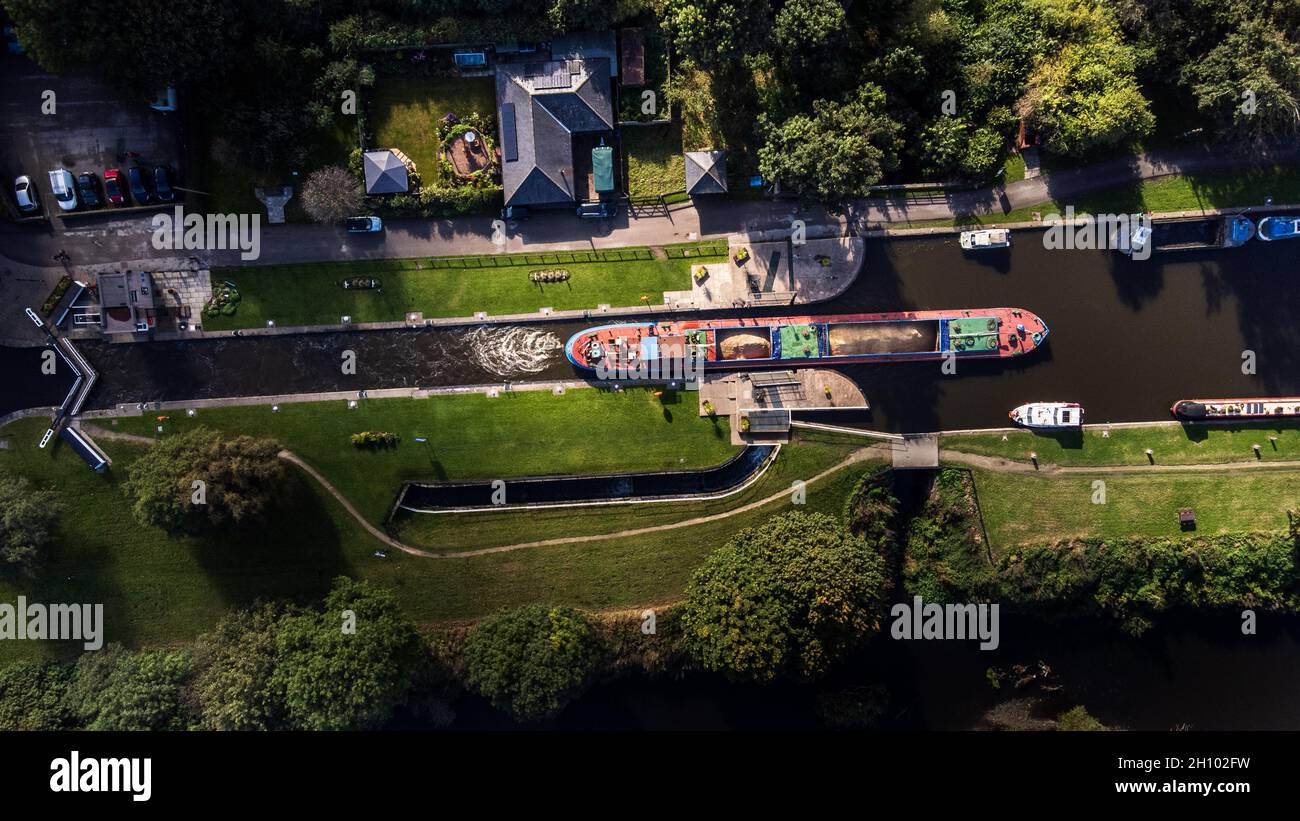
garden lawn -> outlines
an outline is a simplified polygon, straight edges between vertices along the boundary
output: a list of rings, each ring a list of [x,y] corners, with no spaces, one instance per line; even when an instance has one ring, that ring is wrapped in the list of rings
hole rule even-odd
[[[790,489],[796,480],[805,481],[840,462],[864,445],[862,440],[817,432],[798,432],[792,444],[784,446],[775,460],[750,487],[724,498],[694,502],[677,501],[532,510],[525,514],[495,511],[459,514],[431,514],[400,511],[394,521],[393,534],[405,543],[431,550],[456,551],[513,544],[562,537],[603,534],[673,523],[735,509]],[[817,484],[808,493],[821,492]]]
[[[321,472],[373,523],[384,521],[404,480],[506,479],[524,476],[699,468],[720,464],[739,451],[730,443],[726,420],[699,418],[695,392],[667,391],[659,398],[649,389],[623,390],[577,389],[556,397],[547,391],[512,391],[494,399],[478,394],[437,396],[427,399],[370,399],[349,410],[344,401],[282,404],[277,414],[267,406],[240,406],[200,409],[194,418],[178,414],[164,424],[164,436],[202,425],[225,432],[273,438]],[[392,449],[360,449],[350,444],[350,435],[362,431],[393,432],[402,440]],[[117,419],[116,430],[147,436],[157,435],[154,416]]]
[[[205,330],[262,327],[271,319],[281,326],[339,324],[341,316],[350,316],[353,322],[401,321],[409,311],[420,311],[427,317],[470,317],[483,310],[493,315],[537,312],[540,308],[594,310],[601,304],[622,307],[662,303],[664,291],[691,289],[691,264],[715,262],[725,258],[726,243],[693,243],[665,247],[666,259],[661,259],[649,248],[364,261],[213,269],[213,280],[236,282],[242,299],[234,316],[203,317]],[[565,282],[542,284],[531,282],[531,271],[567,270],[571,277]],[[379,278],[382,287],[377,290],[343,289],[341,281],[354,277]]]
[[[1195,510],[1198,536],[1250,531],[1284,531],[1287,526],[1286,510],[1300,508],[1300,468],[1212,474],[1129,474],[1109,476],[1037,476],[974,470],[978,496],[991,545],[996,552],[1019,545],[1048,543],[1075,537],[1169,537],[1181,535],[1177,512],[1184,507]],[[1093,504],[1098,481],[1104,481],[1105,504]]]
[[[628,178],[628,194],[632,197],[651,197],[682,193],[685,189],[685,170],[680,123],[669,124],[637,126],[624,126],[622,130],[622,146],[627,158]]]
[[[442,178],[441,147],[438,143],[438,121],[449,112],[462,118],[475,113],[489,118],[495,115],[495,86],[493,77],[398,78],[381,77],[371,91],[370,115],[377,148],[396,148],[413,160],[426,186],[448,182]]]
[[[1028,431],[1007,432],[1005,443],[1000,433],[960,435],[944,435],[941,445],[944,449],[1030,462],[1030,452],[1036,452],[1040,463],[1067,466],[1145,465],[1150,463],[1145,453],[1148,448],[1153,450],[1156,464],[1224,463],[1257,460],[1252,445],[1261,445],[1259,459],[1263,461],[1300,461],[1300,423],[1280,425],[1169,426],[1112,429],[1106,438],[1099,429],[1091,428],[1080,434],[1076,432],[1051,435],[1037,435]]]
[[[229,609],[248,606],[258,599],[288,598],[306,602],[322,597],[336,574],[367,580],[393,590],[406,614],[422,624],[483,617],[501,607],[553,602],[597,610],[679,601],[687,581],[704,556],[727,541],[736,530],[793,508],[787,496],[747,513],[714,522],[631,539],[620,538],[445,561],[409,556],[387,548],[384,558],[374,554],[384,546],[367,535],[316,483],[295,469],[279,498],[280,508],[262,529],[199,539],[171,537],[159,529],[140,526],[131,515],[120,483],[143,446],[100,438],[115,463],[106,475],[97,475],[58,441],[45,451],[35,447],[46,422],[36,419],[15,422],[0,431],[11,445],[0,452],[0,472],[26,475],[39,485],[57,488],[67,508],[47,563],[30,578],[0,578],[0,601],[15,601],[20,594],[35,602],[96,602],[105,604],[106,639],[135,647],[177,646],[210,629]],[[839,515],[857,479],[881,465],[861,462],[808,487],[805,509]],[[79,642],[0,642],[0,664],[23,658],[74,657],[83,651]],[[778,478],[800,475],[834,458],[832,443],[823,442],[816,457],[796,456],[802,443],[783,449],[781,458],[793,462]],[[672,515],[687,517],[689,502]],[[699,509],[713,511],[716,501]]]

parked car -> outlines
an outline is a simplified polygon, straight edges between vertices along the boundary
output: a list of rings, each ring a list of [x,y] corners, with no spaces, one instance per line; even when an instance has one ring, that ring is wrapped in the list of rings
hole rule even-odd
[[[138,205],[147,205],[151,200],[147,179],[148,174],[147,169],[136,166],[128,168],[127,177],[132,197]]]
[[[125,204],[125,197],[123,193],[121,173],[119,169],[113,168],[104,171],[104,186],[107,198],[109,202],[115,205],[121,205]]]
[[[579,205],[576,212],[579,217],[587,219],[601,219],[612,218],[617,215],[617,204],[609,202],[587,202]]]
[[[383,224],[381,218],[374,216],[359,216],[346,219],[346,228],[349,233],[368,233],[379,232],[383,230]]]
[[[87,207],[99,207],[102,203],[99,193],[98,177],[93,173],[89,172],[84,172],[77,176],[77,188],[83,202]]]
[[[170,168],[165,165],[159,165],[154,168],[154,185],[156,194],[159,200],[165,202],[170,202],[176,199],[176,195],[171,185],[172,174]]]
[[[74,180],[70,172],[65,169],[55,169],[48,172],[52,193],[55,197],[60,209],[66,211],[72,211],[78,206]]]
[[[500,211],[500,217],[505,220],[514,220],[518,221],[527,220],[530,216],[528,207],[522,206],[508,206]]]
[[[38,211],[40,202],[39,193],[32,184],[30,178],[24,175],[16,178],[14,190],[16,202],[21,213],[30,214]]]

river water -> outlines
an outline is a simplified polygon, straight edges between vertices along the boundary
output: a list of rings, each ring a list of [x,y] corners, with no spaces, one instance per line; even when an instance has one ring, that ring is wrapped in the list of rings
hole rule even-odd
[[[957,375],[943,375],[937,363],[850,366],[842,370],[862,386],[873,409],[866,422],[879,429],[924,431],[1005,425],[1007,409],[1029,400],[1069,400],[1084,403],[1091,422],[1163,419],[1174,400],[1185,397],[1300,393],[1300,290],[1295,285],[1299,244],[1253,242],[1236,250],[1170,253],[1137,263],[1107,251],[1048,251],[1033,231],[1018,233],[1009,252],[964,257],[951,237],[867,241],[864,270],[846,296],[815,309],[818,313],[1016,306],[1036,312],[1053,330],[1044,348],[1012,362],[961,362]],[[1300,619],[1262,619],[1258,636],[1241,636],[1237,614],[1227,613],[1160,627],[1139,641],[1096,626],[1057,628],[1036,623],[1004,624],[1002,649],[991,655],[957,643],[888,643],[837,676],[842,683],[887,682],[895,695],[886,723],[899,727],[952,728],[973,726],[992,705],[1014,694],[993,690],[983,676],[988,666],[1043,661],[1053,668],[1062,691],[1046,699],[1057,707],[1083,703],[1101,720],[1131,728],[1300,728],[1300,708],[1293,694],[1300,679]],[[558,346],[584,323],[549,323],[524,327],[362,332],[125,345],[78,343],[102,376],[89,406],[145,401],[393,387],[426,387],[574,377]],[[700,674],[670,685],[635,678],[599,687],[571,707],[556,723],[571,727],[695,727],[816,726],[809,687],[738,688]],[[61,402],[68,382],[39,374],[38,350],[0,349],[5,381],[0,411]],[[497,720],[471,698],[462,707],[461,726],[487,726]],[[349,349],[357,354],[357,375],[343,374],[340,356]],[[1242,372],[1245,352],[1255,361],[1255,374]]]
[[[1294,246],[1256,242],[1234,250],[1168,253],[1138,263],[1110,251],[1046,250],[1037,231],[1017,232],[1014,248],[985,256],[960,254],[952,237],[868,240],[864,269],[849,292],[836,301],[814,308],[818,313],[1019,306],[1041,315],[1053,330],[1045,347],[1020,360],[959,363],[956,375],[943,375],[938,362],[849,366],[840,369],[861,385],[873,409],[870,424],[878,429],[924,431],[1005,425],[1007,410],[1027,400],[1081,401],[1091,422],[1164,419],[1173,400],[1186,397],[1300,393],[1300,292]],[[102,408],[124,402],[411,386],[425,387],[575,377],[558,346],[585,323],[563,322],[522,327],[358,332],[125,345],[79,343],[103,377],[89,404]],[[26,394],[49,394],[36,374],[25,370],[7,404],[22,406]],[[357,375],[344,375],[339,363],[344,350],[357,353]],[[1243,373],[1243,355],[1250,351],[1256,373]]]

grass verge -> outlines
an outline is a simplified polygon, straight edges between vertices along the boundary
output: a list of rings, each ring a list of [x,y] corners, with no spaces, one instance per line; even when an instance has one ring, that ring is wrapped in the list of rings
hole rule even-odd
[[[600,303],[620,307],[662,303],[665,290],[689,290],[691,264],[720,261],[726,257],[726,243],[694,243],[664,247],[662,256],[645,247],[602,250],[365,261],[214,269],[213,281],[235,281],[242,297],[236,315],[204,318],[205,330],[262,327],[271,319],[281,326],[335,324],[346,314],[353,322],[400,321],[408,311],[420,311],[427,317],[469,317],[482,310],[494,315],[535,312],[544,306],[559,310],[596,308]],[[546,284],[531,282],[530,271],[562,269],[570,273],[568,281]],[[377,290],[344,289],[341,281],[355,277],[380,278],[382,287]]]

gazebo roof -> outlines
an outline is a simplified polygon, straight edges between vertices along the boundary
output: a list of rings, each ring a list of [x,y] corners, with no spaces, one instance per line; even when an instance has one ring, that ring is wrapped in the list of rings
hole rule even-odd
[[[703,194],[725,193],[728,189],[726,176],[725,151],[710,150],[708,151],[695,151],[685,153],[685,173],[687,193],[692,196]]]
[[[400,157],[391,149],[370,151],[364,153],[364,169],[366,189],[367,194],[405,193],[409,190],[408,169]]]

